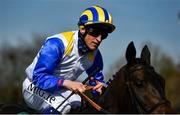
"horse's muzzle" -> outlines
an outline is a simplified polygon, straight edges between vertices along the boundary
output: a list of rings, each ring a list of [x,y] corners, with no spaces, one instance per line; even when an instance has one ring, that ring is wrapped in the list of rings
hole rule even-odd
[[[154,114],[159,114],[157,113],[166,114],[176,114],[176,111],[171,107],[171,103],[167,100],[165,100],[161,103],[155,108],[154,109],[152,112]]]

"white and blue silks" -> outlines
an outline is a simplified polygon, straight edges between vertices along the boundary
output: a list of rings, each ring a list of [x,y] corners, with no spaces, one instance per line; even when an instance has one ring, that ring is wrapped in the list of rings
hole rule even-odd
[[[23,83],[23,95],[26,103],[32,108],[41,111],[50,105],[55,108],[72,92],[64,87],[63,88],[63,83],[64,79],[68,79],[74,81],[85,71],[89,75],[93,75],[96,80],[103,81],[103,76],[102,72],[103,68],[103,62],[102,57],[99,50],[98,50],[80,55],[78,51],[78,40],[81,38],[78,38],[78,31],[71,31],[69,32],[64,32],[47,38],[37,55],[34,59],[32,63],[27,67],[26,71],[27,77]],[[72,107],[80,106],[81,99],[79,95],[74,94],[71,98],[64,103],[58,110],[58,111],[63,113],[67,113],[70,109]]]

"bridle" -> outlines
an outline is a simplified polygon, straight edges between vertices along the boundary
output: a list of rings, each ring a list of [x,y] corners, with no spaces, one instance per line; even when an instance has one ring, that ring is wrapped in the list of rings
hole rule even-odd
[[[166,99],[165,98],[160,100],[159,102],[152,106],[150,106],[143,104],[143,102],[135,92],[132,85],[129,81],[130,81],[130,77],[132,77],[129,75],[136,71],[144,69],[149,69],[150,71],[154,71],[154,68],[150,66],[145,66],[141,64],[138,64],[134,65],[135,66],[129,68],[129,70],[127,67],[127,70],[125,74],[126,76],[126,83],[130,97],[131,101],[133,106],[135,106],[139,114],[140,113],[147,113],[147,114],[151,113],[160,106],[164,104],[170,104],[170,102]],[[158,89],[161,91],[159,92],[163,92],[163,89],[162,88]]]

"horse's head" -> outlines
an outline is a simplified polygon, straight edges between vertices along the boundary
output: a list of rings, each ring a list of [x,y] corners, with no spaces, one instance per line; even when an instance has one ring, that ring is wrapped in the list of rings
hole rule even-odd
[[[170,102],[166,99],[165,92],[165,82],[163,78],[158,74],[157,74],[152,66],[151,67],[150,60],[150,53],[148,47],[147,48],[146,44],[142,50],[140,58],[136,58],[136,50],[132,41],[128,46],[126,51],[126,55],[127,65],[126,65],[124,70],[125,78],[125,82],[127,86],[128,92],[129,92],[131,101],[134,107],[136,107],[137,111],[141,113],[172,113],[173,111],[171,108]]]

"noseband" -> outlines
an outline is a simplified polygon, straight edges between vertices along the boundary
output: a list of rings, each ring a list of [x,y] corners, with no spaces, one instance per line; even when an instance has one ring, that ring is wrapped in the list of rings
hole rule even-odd
[[[126,83],[130,96],[132,104],[132,105],[136,107],[139,113],[152,113],[155,109],[164,104],[170,104],[170,102],[168,100],[164,99],[161,100],[157,103],[151,107],[152,106],[145,105],[145,106],[142,104],[143,102],[135,92],[133,89],[132,83],[131,85],[129,81],[130,77],[130,74],[136,71],[145,69],[149,69],[150,71],[154,71],[154,68],[150,66],[147,67],[141,64],[137,64],[135,65],[134,66],[129,68],[126,74]],[[163,91],[161,87],[160,89],[162,91]]]

